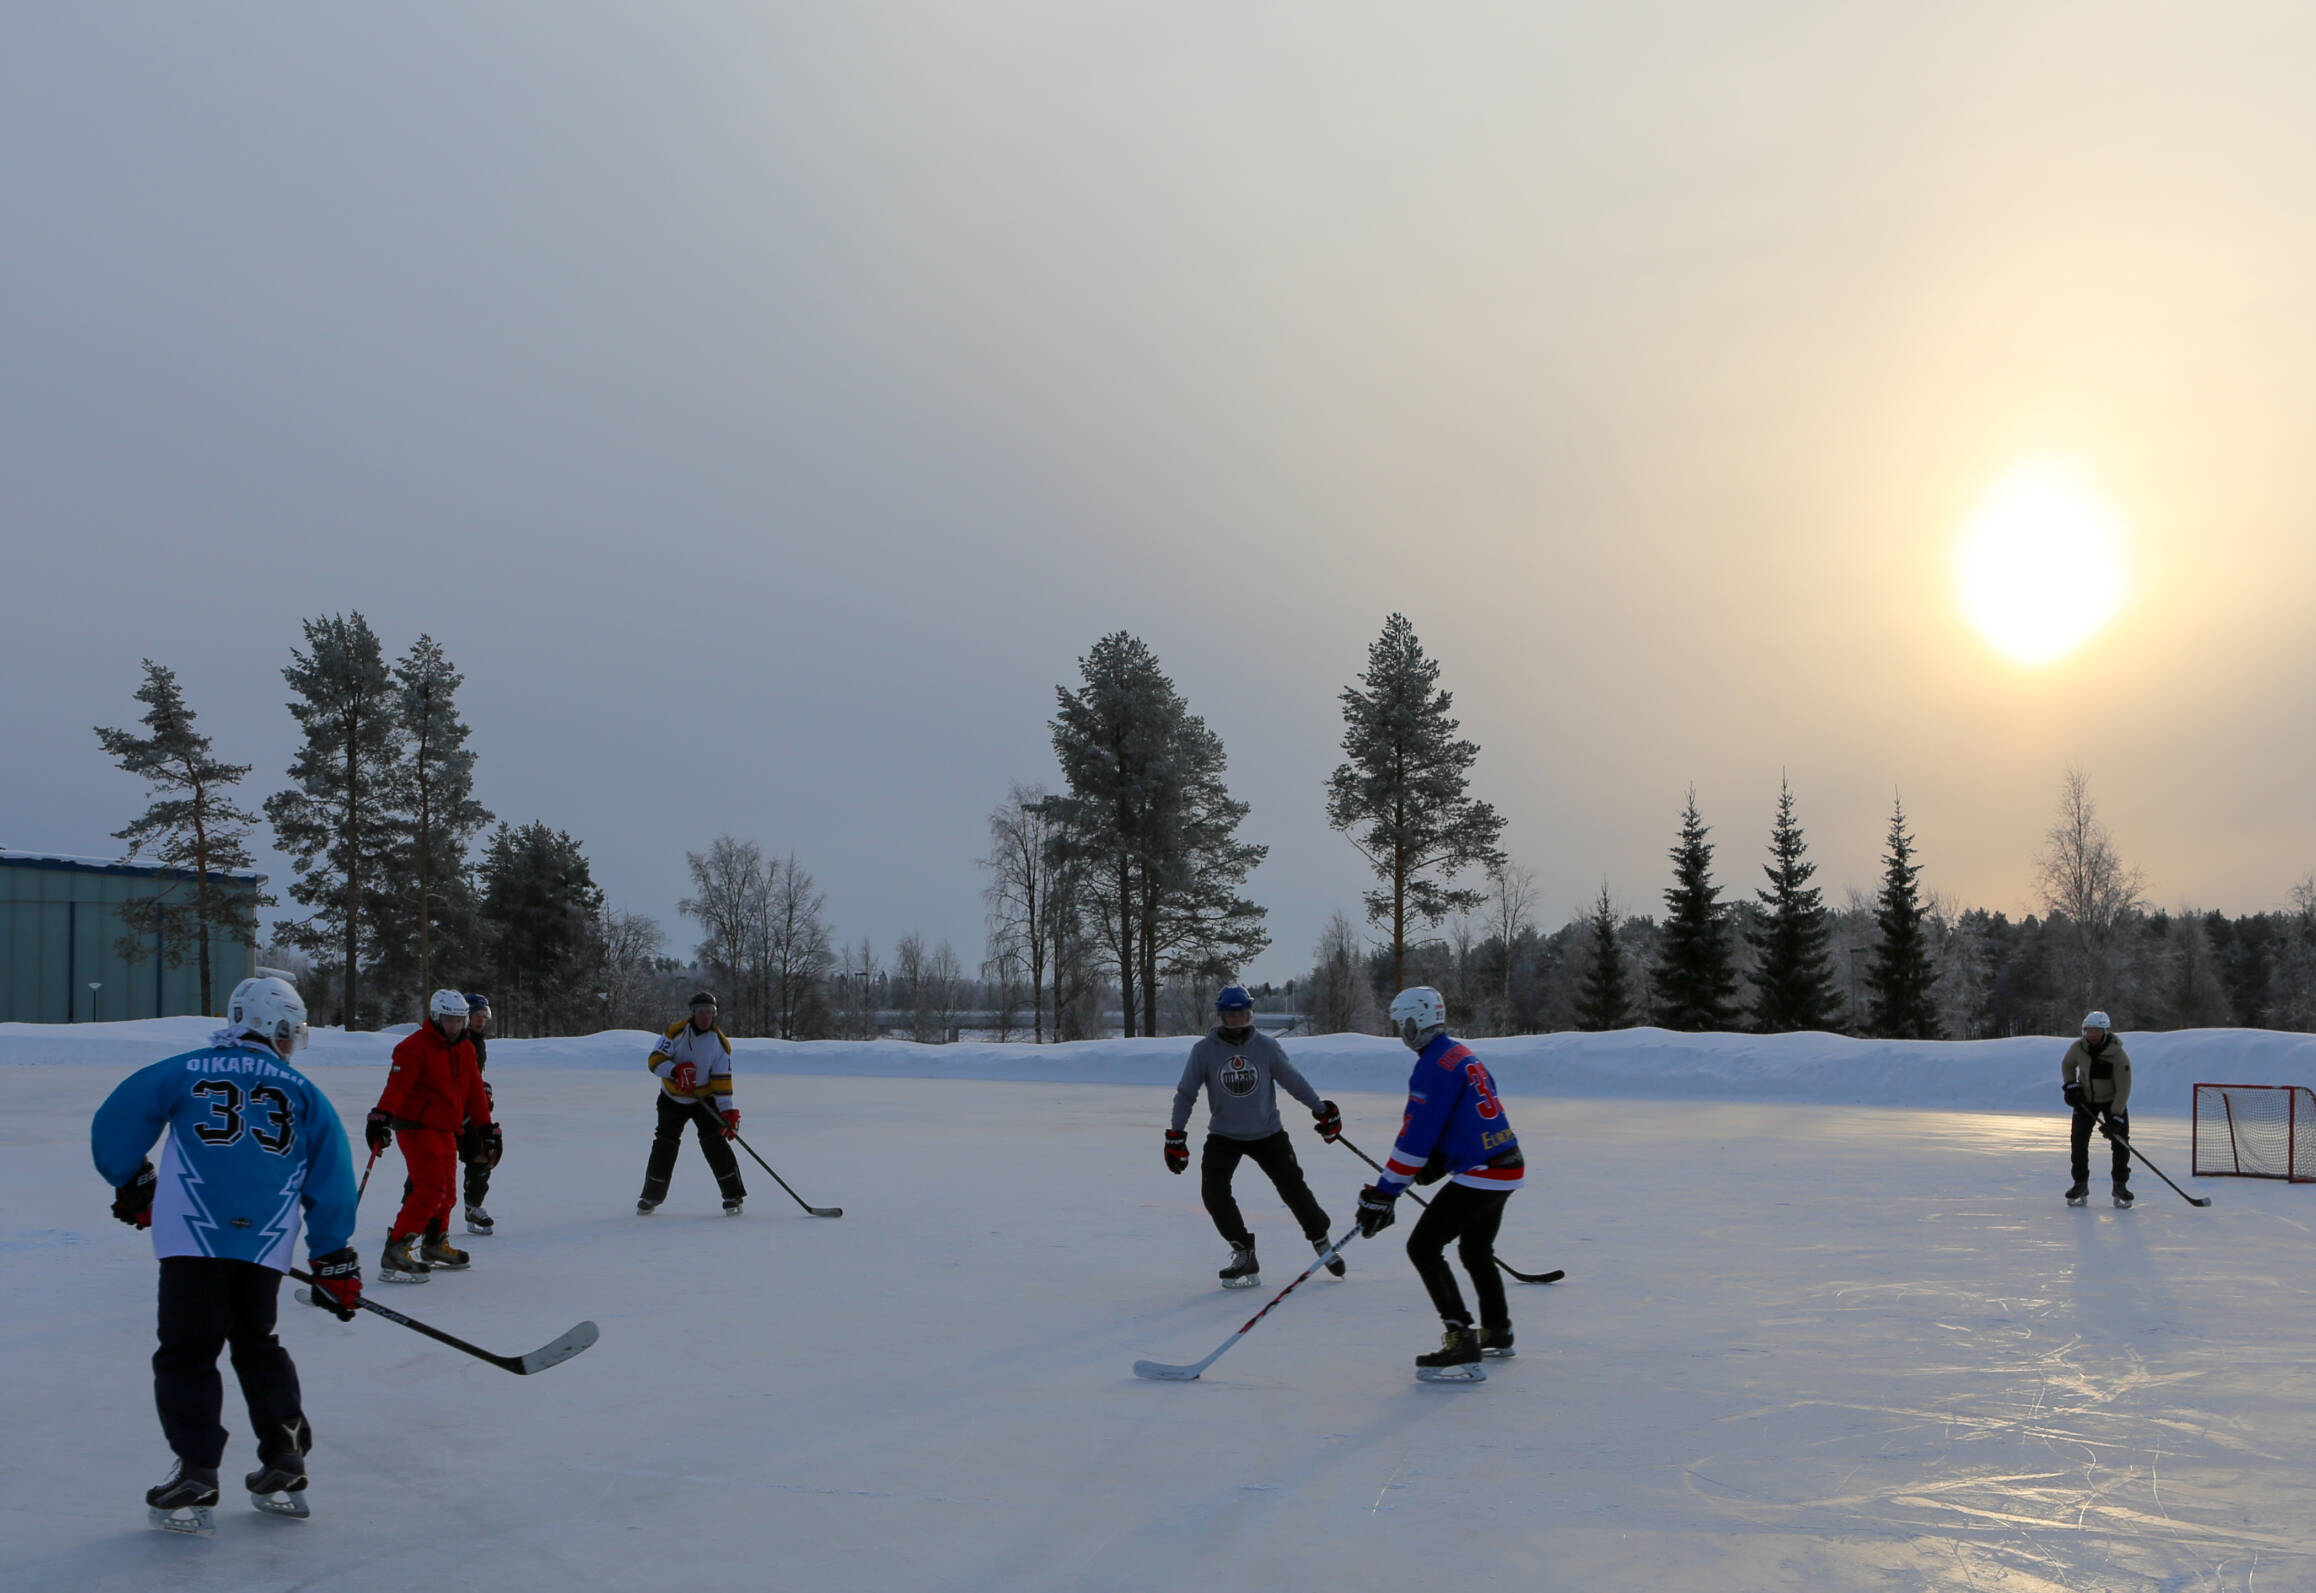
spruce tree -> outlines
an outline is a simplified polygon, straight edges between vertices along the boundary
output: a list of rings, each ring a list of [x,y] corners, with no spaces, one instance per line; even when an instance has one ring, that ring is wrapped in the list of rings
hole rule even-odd
[[[436,985],[444,919],[451,920],[453,942],[469,939],[457,932],[472,925],[473,905],[467,882],[467,856],[473,839],[493,817],[473,796],[476,754],[467,744],[471,728],[459,718],[454,695],[464,680],[432,637],[423,634],[394,669],[394,695],[400,753],[393,794],[400,831],[389,892],[392,921],[384,933],[414,962],[410,970],[421,998]],[[472,946],[456,948],[471,957]]]
[[[1670,854],[1675,870],[1674,883],[1664,894],[1668,915],[1660,943],[1658,964],[1652,974],[1657,1022],[1665,1028],[1693,1033],[1733,1028],[1738,1012],[1734,999],[1738,988],[1725,911],[1710,877],[1712,850],[1691,788],[1683,815],[1679,839]]]
[[[298,784],[267,799],[263,806],[296,876],[289,894],[314,915],[281,931],[291,944],[341,957],[342,1023],[351,1029],[366,1020],[359,1001],[362,957],[374,947],[374,927],[396,840],[397,712],[393,684],[377,637],[360,613],[304,622],[307,651],[295,652],[283,675],[298,696],[287,705],[305,737],[288,773]]]
[[[519,827],[500,824],[487,843],[481,871],[484,886],[481,910],[490,942],[495,1016],[507,1014],[507,1032],[539,1034],[589,1032],[600,1027],[604,1017],[598,1003],[605,901],[578,840],[535,821]]]
[[[1347,834],[1383,884],[1363,897],[1369,922],[1389,931],[1392,988],[1404,986],[1410,924],[1435,926],[1452,913],[1473,911],[1487,899],[1484,890],[1452,887],[1454,876],[1469,868],[1500,869],[1505,855],[1497,846],[1505,822],[1492,807],[1468,794],[1469,773],[1479,749],[1475,742],[1457,738],[1451,693],[1437,687],[1440,664],[1426,655],[1408,619],[1394,612],[1370,650],[1362,685],[1340,693],[1347,728],[1341,744],[1346,757],[1327,782],[1330,826]]]
[[[1806,859],[1806,843],[1795,816],[1791,786],[1782,780],[1766,872],[1771,888],[1757,892],[1762,915],[1749,940],[1757,955],[1753,1015],[1756,1030],[1766,1033],[1829,1030],[1834,1027],[1832,974],[1829,958],[1830,925],[1820,889],[1809,884],[1817,867]]]
[[[1913,842],[1906,829],[1901,799],[1895,802],[1888,842],[1883,885],[1876,902],[1875,915],[1879,936],[1866,977],[1873,994],[1868,1019],[1874,1035],[1902,1039],[1939,1039],[1942,1033],[1934,996],[1936,971],[1931,957],[1917,885],[1921,866],[1913,861]]]
[[[252,866],[247,835],[259,817],[238,805],[230,794],[253,766],[228,764],[212,756],[210,737],[198,732],[173,671],[146,658],[145,681],[135,695],[148,709],[142,720],[150,735],[96,726],[99,743],[130,774],[148,781],[152,800],[146,811],[114,837],[128,844],[128,856],[144,855],[167,868],[189,872],[190,878],[164,881],[152,895],[131,898],[119,908],[128,933],[116,948],[130,962],[152,950],[147,938],[157,938],[167,965],[181,967],[190,955],[197,959],[201,1011],[218,1014],[212,962],[213,937],[224,933],[245,946],[256,944],[256,908],[272,905],[274,898],[218,878],[223,872]]]
[[[1582,982],[1575,1012],[1577,1026],[1582,1031],[1598,1032],[1631,1027],[1634,1019],[1623,953],[1618,938],[1618,918],[1605,880],[1598,898],[1584,920],[1590,933],[1592,958]]]

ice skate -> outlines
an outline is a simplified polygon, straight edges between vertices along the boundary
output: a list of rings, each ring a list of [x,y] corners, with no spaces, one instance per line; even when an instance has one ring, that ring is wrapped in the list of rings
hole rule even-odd
[[[1325,1269],[1333,1276],[1339,1278],[1346,1276],[1347,1267],[1340,1254],[1328,1257]],[[1311,1240],[1315,1252],[1324,1255],[1333,1241],[1329,1238],[1322,1237]]]
[[[179,1459],[170,1480],[147,1491],[148,1519],[153,1526],[181,1534],[208,1534],[214,1532],[214,1508],[219,1500],[218,1473],[215,1467],[193,1467]]]
[[[734,1197],[725,1199],[722,1204],[723,1214],[727,1216],[737,1216],[742,1214],[744,1197]]]
[[[464,1270],[471,1264],[471,1257],[468,1253],[450,1244],[445,1233],[428,1231],[419,1254],[420,1261],[430,1268],[449,1270]]]
[[[258,1469],[245,1475],[245,1485],[253,1507],[265,1513],[300,1519],[311,1514],[304,1496],[308,1483],[304,1457],[311,1444],[311,1431],[302,1418],[286,1426],[275,1443],[260,1448]]]
[[[1228,1264],[1218,1271],[1218,1277],[1224,1288],[1239,1289],[1256,1287],[1260,1285],[1259,1266],[1254,1247],[1250,1244],[1234,1245]]]
[[[1510,1326],[1500,1328],[1481,1327],[1478,1337],[1481,1355],[1485,1358],[1508,1359],[1514,1356],[1514,1335]]]
[[[2112,1187],[2113,1204],[2116,1208],[2129,1209],[2134,1205],[2134,1197],[2126,1182],[2117,1180]]]
[[[647,1194],[639,1197],[636,1204],[636,1214],[647,1216],[653,1214],[662,1203],[663,1197],[654,1197]]]
[[[464,1208],[464,1219],[467,1232],[471,1235],[490,1237],[495,1231],[494,1220],[482,1205],[469,1203]]]
[[[415,1284],[430,1281],[430,1269],[427,1263],[412,1254],[413,1247],[418,1241],[418,1235],[406,1235],[399,1239],[390,1239],[382,1254],[379,1269],[380,1282]]]
[[[1467,1324],[1451,1323],[1446,1325],[1440,1350],[1416,1357],[1417,1379],[1429,1382],[1483,1382],[1487,1376],[1481,1365],[1483,1353],[1478,1335]]]
[[[2087,1180],[2078,1179],[2064,1192],[2067,1205],[2079,1207],[2087,1204],[2088,1188]]]

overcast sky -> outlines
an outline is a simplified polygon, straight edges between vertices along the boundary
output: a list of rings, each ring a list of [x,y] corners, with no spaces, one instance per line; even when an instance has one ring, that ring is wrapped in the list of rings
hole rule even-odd
[[[487,806],[580,836],[613,902],[659,916],[683,951],[684,854],[726,831],[799,855],[847,939],[920,930],[978,959],[984,816],[1013,780],[1050,780],[1053,689],[1102,633],[1139,633],[1228,746],[1276,942],[1253,975],[1300,973],[1326,915],[1357,903],[1362,865],[1322,816],[1344,687],[1391,609],[1412,617],[1482,752],[1476,776],[1557,923],[1604,880],[1628,909],[1656,911],[1683,791],[1694,782],[1728,885],[1753,888],[1782,770],[1830,887],[1871,883],[1892,791],[1903,791],[1933,890],[2019,913],[2064,770],[2077,762],[2157,902],[2265,910],[2316,863],[2316,631],[2306,623],[2316,565],[2316,12],[2303,4],[2066,5],[591,6],[11,6],[0,24],[0,846],[107,855],[143,790],[102,758],[89,726],[134,723],[141,656],[173,665],[221,753],[257,764],[252,802],[281,785],[294,738],[280,672],[307,616],[361,609],[395,654],[430,631],[463,669]],[[1961,524],[2007,470],[2068,460],[2128,528],[2129,601],[2087,648],[2041,670],[2007,663],[1960,619],[1948,567]]]

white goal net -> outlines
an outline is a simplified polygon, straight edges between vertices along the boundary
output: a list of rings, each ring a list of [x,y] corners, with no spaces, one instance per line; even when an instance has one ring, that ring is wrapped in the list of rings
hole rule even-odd
[[[2193,1174],[2199,1176],[2240,1176],[2316,1182],[2316,1091],[2300,1086],[2197,1083],[2194,1087]]]

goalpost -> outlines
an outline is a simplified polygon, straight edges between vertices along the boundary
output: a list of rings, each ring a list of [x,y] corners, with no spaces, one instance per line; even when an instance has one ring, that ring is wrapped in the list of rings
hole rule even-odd
[[[2271,1178],[2295,1182],[2316,1182],[2316,1092],[2304,1086],[2197,1083],[2194,1087],[2192,1174],[2196,1176],[2235,1176]]]

